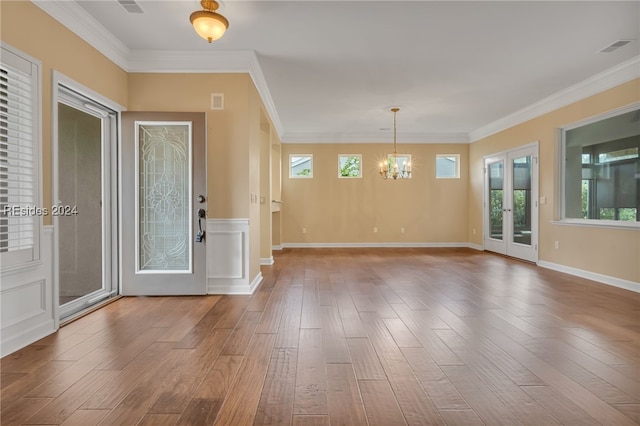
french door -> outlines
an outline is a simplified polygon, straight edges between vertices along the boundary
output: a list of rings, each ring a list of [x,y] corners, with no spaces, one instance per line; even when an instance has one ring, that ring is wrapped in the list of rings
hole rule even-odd
[[[485,157],[484,164],[485,173],[484,206],[484,246],[487,250],[537,263],[538,256],[538,143],[507,152]]]
[[[116,194],[115,189],[117,134],[117,117],[116,112],[60,84],[57,93],[57,134],[53,144],[56,176],[54,180],[54,205],[50,207],[56,234],[57,249],[55,253],[58,286],[59,318],[65,319],[117,294],[118,284],[117,280],[116,221]]]
[[[122,260],[122,294],[127,295],[173,295],[206,294],[206,236],[205,232],[206,212],[206,118],[204,113],[124,112],[122,116],[121,198]]]

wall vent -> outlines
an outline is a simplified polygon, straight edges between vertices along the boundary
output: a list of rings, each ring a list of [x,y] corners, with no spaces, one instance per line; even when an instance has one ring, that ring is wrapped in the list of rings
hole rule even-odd
[[[222,93],[211,93],[211,110],[223,110],[224,108],[224,94]]]
[[[614,51],[630,43],[631,43],[632,40],[619,40],[599,51],[602,53],[609,53]]]
[[[127,12],[132,13],[143,13],[143,11],[137,3],[133,0],[117,0],[117,1]]]

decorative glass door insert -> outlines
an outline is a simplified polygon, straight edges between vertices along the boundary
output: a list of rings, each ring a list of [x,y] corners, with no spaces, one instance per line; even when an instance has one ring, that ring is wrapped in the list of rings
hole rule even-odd
[[[136,228],[136,273],[192,273],[192,218],[190,207],[192,203],[191,171],[192,157],[192,131],[191,122],[136,122]]]

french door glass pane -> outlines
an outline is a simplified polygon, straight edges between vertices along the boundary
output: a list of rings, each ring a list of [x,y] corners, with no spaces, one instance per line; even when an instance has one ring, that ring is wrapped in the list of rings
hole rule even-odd
[[[513,242],[527,245],[531,245],[531,177],[532,173],[531,160],[531,156],[524,156],[513,160],[513,210]]]
[[[502,161],[498,162],[491,163],[488,165],[489,171],[489,200],[488,200],[490,208],[490,237],[494,239],[503,240],[503,193],[504,171],[504,166]]]
[[[189,124],[139,124],[138,132],[139,142],[139,163],[138,214],[139,220],[138,247],[139,271],[191,271],[190,204],[190,169],[191,129]]]

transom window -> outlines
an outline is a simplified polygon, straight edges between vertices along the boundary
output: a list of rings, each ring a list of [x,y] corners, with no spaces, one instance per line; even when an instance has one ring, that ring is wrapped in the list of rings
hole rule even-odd
[[[290,154],[289,159],[289,178],[313,178],[313,154]]]
[[[437,154],[436,157],[436,178],[441,179],[456,179],[460,177],[460,154]]]
[[[342,154],[338,156],[338,178],[362,178],[362,172],[361,168],[362,162],[362,156],[359,154]]]

